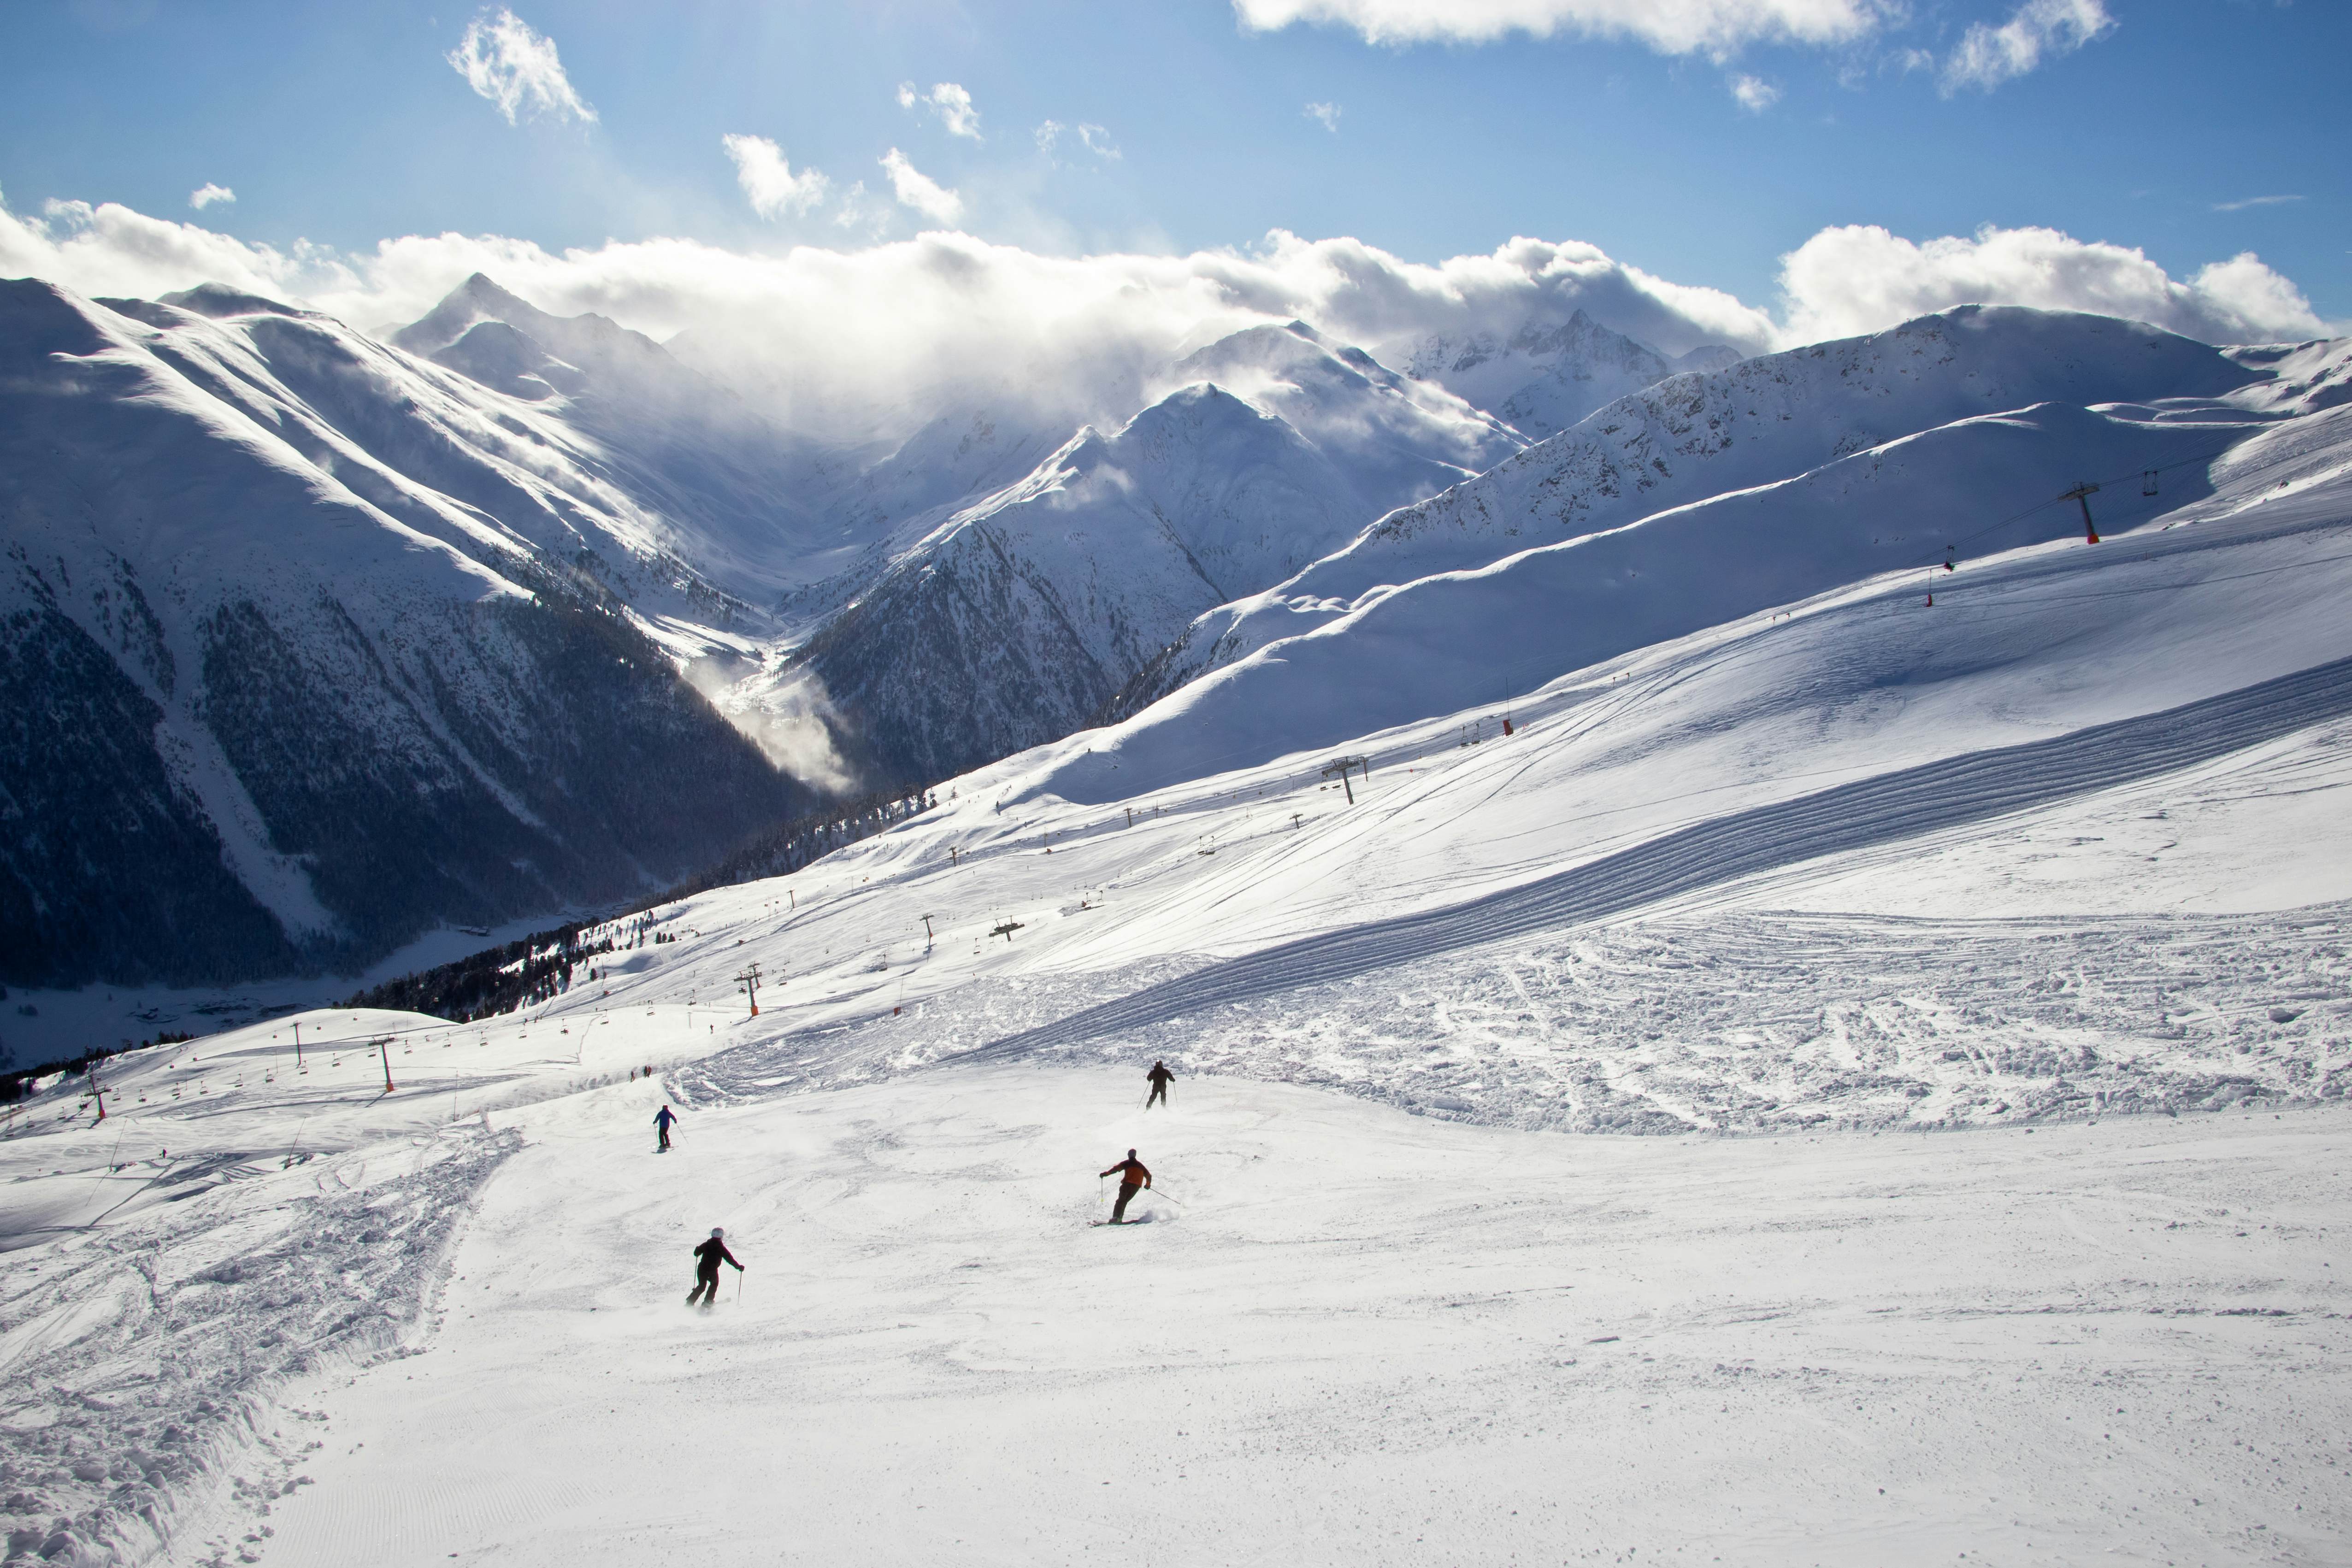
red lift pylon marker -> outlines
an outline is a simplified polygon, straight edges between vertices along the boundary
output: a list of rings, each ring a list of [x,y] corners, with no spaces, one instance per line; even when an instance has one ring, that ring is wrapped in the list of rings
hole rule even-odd
[[[2095,545],[2101,542],[2087,504],[2087,495],[2099,492],[2100,486],[2090,483],[2083,483],[2063,494],[2059,500],[2072,499],[2076,500],[2081,508],[2085,528],[2086,542]]]

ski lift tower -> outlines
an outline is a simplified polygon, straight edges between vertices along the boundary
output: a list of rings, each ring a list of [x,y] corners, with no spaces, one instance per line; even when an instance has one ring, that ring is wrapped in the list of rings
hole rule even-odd
[[[1353,805],[1352,789],[1348,782],[1350,770],[1360,769],[1364,777],[1369,778],[1369,757],[1358,755],[1335,759],[1322,770],[1321,776],[1328,778],[1337,773],[1342,783],[1348,805]]]
[[[756,1017],[759,1013],[756,997],[758,989],[762,981],[760,963],[754,962],[739,973],[735,979],[739,989],[746,994],[750,1008],[749,1016]]]
[[[2077,500],[2081,508],[2085,528],[2086,542],[2092,544],[2101,543],[2087,502],[2088,495],[2098,492],[2101,487],[2097,483],[2081,483],[2060,497],[2061,500],[2070,499]]]

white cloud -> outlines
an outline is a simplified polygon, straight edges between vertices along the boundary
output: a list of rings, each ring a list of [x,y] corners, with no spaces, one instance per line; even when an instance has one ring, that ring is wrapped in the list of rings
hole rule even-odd
[[[809,209],[823,201],[830,184],[826,175],[812,168],[794,174],[778,143],[762,137],[730,133],[722,137],[722,148],[736,165],[738,181],[756,214],[768,220]]]
[[[2296,203],[2306,199],[2303,195],[2273,195],[2250,197],[2230,202],[2213,204],[2212,210],[2218,212],[2236,212],[2252,208]]]
[[[494,12],[485,9],[468,26],[458,47],[445,58],[477,93],[495,105],[510,125],[516,123],[519,111],[591,122],[598,119],[594,110],[574,89],[562,68],[554,41],[534,30],[503,6]]]
[[[2045,58],[2074,51],[2116,26],[2101,0],[2024,0],[2008,22],[1996,28],[1980,22],[1970,26],[1945,66],[1941,89],[1947,97],[1964,88],[1990,89],[2036,68]]]
[[[1374,44],[1400,45],[1422,42],[1488,43],[1516,32],[1541,38],[1560,33],[1639,41],[1662,53],[1726,55],[1749,42],[1841,43],[1866,36],[1898,9],[1892,0],[1232,0],[1244,27],[1272,32],[1298,22],[1348,26]]]
[[[1122,153],[1111,141],[1106,129],[1098,124],[1082,123],[1073,127],[1048,118],[1037,127],[1034,136],[1039,150],[1050,159],[1055,155],[1061,137],[1066,133],[1075,134],[1083,147],[1097,158],[1108,161],[1121,159]]]
[[[1760,113],[1771,107],[1781,97],[1780,89],[1752,75],[1736,74],[1729,79],[1730,92],[1741,107],[1752,112]]]
[[[2138,319],[2205,341],[2226,342],[2306,338],[2327,331],[2300,290],[2250,253],[2206,266],[2184,283],[2137,248],[2077,239],[2049,228],[1981,229],[1972,237],[1948,237],[1916,244],[1874,225],[1824,229],[1783,258],[1780,277],[1789,340],[1801,342],[1879,330],[1921,314],[1972,301],[2084,310]]]
[[[898,148],[892,147],[879,162],[888,174],[897,201],[941,224],[953,224],[960,218],[963,205],[958,192],[941,185],[918,171]]]
[[[1303,117],[1317,120],[1327,131],[1336,134],[1339,121],[1344,112],[1343,108],[1336,103],[1317,101],[1306,104],[1302,110]]]
[[[928,105],[950,134],[977,141],[984,140],[979,129],[979,115],[970,92],[958,83],[938,82],[929,94],[919,93],[912,81],[899,83],[895,93],[900,108],[912,109],[919,104]]]
[[[2219,262],[2176,280],[2138,252],[2035,229],[1914,243],[1869,228],[1828,228],[1785,258],[1780,317],[1721,291],[1665,280],[1583,243],[1517,238],[1488,253],[1417,264],[1349,237],[1309,240],[1277,230],[1255,247],[1181,254],[1046,255],[940,230],[889,243],[858,243],[892,216],[884,195],[853,185],[838,201],[843,243],[754,255],[677,237],[620,242],[556,252],[518,238],[445,233],[389,238],[366,250],[275,249],[110,204],[54,203],[37,217],[0,210],[0,277],[43,277],[89,295],[152,296],[209,280],[309,306],[368,327],[415,319],[475,270],[559,315],[593,310],[668,342],[680,354],[742,383],[796,425],[849,437],[899,433],[955,402],[1029,408],[1064,421],[1122,421],[1169,359],[1241,325],[1304,319],[1391,362],[1431,333],[1511,332],[1532,317],[1562,321],[1575,310],[1673,354],[1712,342],[1749,353],[1881,329],[1920,313],[1973,300],[2111,311],[2215,341],[2277,341],[2327,331],[2293,284],[2250,255]]]
[[[233,189],[209,182],[191,193],[188,205],[199,211],[215,204],[232,204],[237,199]]]
[[[892,216],[891,204],[870,193],[862,179],[853,183],[839,201],[833,221],[838,227],[854,231],[864,230],[869,238],[877,237],[889,225]]]

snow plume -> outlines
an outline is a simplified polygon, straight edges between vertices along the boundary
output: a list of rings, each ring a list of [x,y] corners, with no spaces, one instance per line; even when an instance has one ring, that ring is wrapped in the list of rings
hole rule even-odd
[[[763,218],[773,219],[809,209],[822,201],[831,184],[826,175],[812,168],[794,174],[778,143],[762,137],[731,133],[721,137],[723,149],[736,165],[738,181],[755,212]]]
[[[979,129],[979,115],[970,92],[958,83],[938,82],[929,94],[919,93],[911,80],[898,84],[896,100],[902,108],[912,109],[920,104],[929,106],[950,135],[978,141],[985,141]]]
[[[190,194],[189,205],[192,208],[200,210],[215,204],[234,204],[236,198],[233,189],[209,182]]]
[[[2329,330],[2294,285],[2249,253],[2206,266],[2185,282],[2176,280],[2141,250],[2103,242],[2083,242],[2049,228],[1981,229],[1971,238],[1948,237],[1916,244],[1873,225],[1824,229],[1783,259],[1780,281],[1787,305],[1786,339],[1796,343],[1875,331],[1930,311],[1972,301],[2089,311],[2141,320],[2210,342],[2294,340],[2323,335]]]
[[[1272,32],[1297,23],[1334,25],[1352,29],[1371,44],[1398,45],[1428,42],[1482,44],[1516,32],[1539,37],[1566,34],[1634,40],[1662,53],[1726,55],[1750,42],[1776,42],[1824,45],[1851,41],[1873,32],[1894,8],[1884,0],[1234,0],[1234,10],[1245,29]]]
[[[1948,97],[1967,87],[1989,90],[2010,79],[2030,73],[2045,59],[2076,50],[2116,26],[2101,0],[2026,0],[2006,23],[1996,28],[1980,22],[1970,26],[1945,65],[1941,91]]]
[[[1760,113],[1770,108],[1780,98],[1780,89],[1753,75],[1737,74],[1730,78],[1729,86],[1732,95],[1741,107],[1752,112]]]
[[[803,784],[836,797],[852,793],[860,781],[835,744],[834,734],[843,725],[821,678],[814,670],[799,669],[780,676],[760,675],[738,683],[719,661],[705,659],[687,665],[683,675],[737,731],[754,743],[773,767]]]
[[[1326,131],[1336,134],[1339,121],[1344,111],[1343,107],[1334,102],[1312,101],[1305,105],[1302,113],[1304,117],[1313,119],[1321,124]]]
[[[879,162],[888,174],[897,201],[940,224],[953,224],[961,216],[963,205],[958,193],[940,184],[919,172],[898,149],[892,147]]]
[[[480,12],[467,26],[459,46],[445,58],[478,95],[495,105],[510,125],[517,123],[519,111],[591,122],[598,119],[594,110],[575,90],[563,69],[552,39],[533,30],[508,8]]]

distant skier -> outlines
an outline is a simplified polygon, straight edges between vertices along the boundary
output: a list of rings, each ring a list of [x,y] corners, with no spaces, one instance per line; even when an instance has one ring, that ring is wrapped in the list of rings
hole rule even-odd
[[[1135,1149],[1130,1149],[1124,1160],[1098,1174],[1105,1177],[1117,1173],[1122,1176],[1109,1224],[1124,1224],[1124,1214],[1129,1205],[1139,1191],[1150,1188],[1151,1184],[1151,1173],[1139,1161]]]
[[[719,1265],[722,1261],[742,1272],[742,1267],[730,1253],[723,1242],[723,1227],[713,1227],[709,1239],[693,1249],[698,1261],[698,1283],[687,1299],[687,1305],[695,1305],[699,1298],[701,1306],[707,1309],[715,1303]]]
[[[1167,1088],[1173,1076],[1172,1072],[1165,1068],[1164,1063],[1156,1060],[1154,1065],[1147,1076],[1151,1087],[1145,1109],[1149,1110],[1154,1104],[1163,1104],[1167,1102]]]
[[[667,1152],[671,1149],[669,1128],[678,1119],[666,1103],[657,1112],[654,1120],[657,1131],[657,1152]]]

